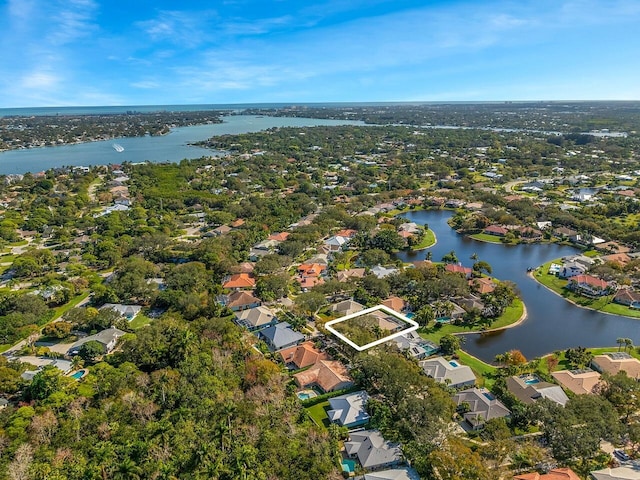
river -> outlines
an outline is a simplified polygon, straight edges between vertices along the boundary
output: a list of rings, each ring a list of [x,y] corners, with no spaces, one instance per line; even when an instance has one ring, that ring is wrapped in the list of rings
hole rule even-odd
[[[322,119],[234,115],[223,117],[223,123],[174,128],[169,134],[162,136],[128,137],[114,140],[9,151],[0,153],[0,174],[20,174],[28,172],[36,172],[63,166],[82,166],[117,164],[127,161],[134,163],[147,161],[156,162],[178,162],[182,160],[218,155],[222,152],[188,145],[217,135],[248,133],[260,131],[275,127],[299,127],[345,125],[365,125],[360,121],[326,120]],[[113,148],[114,142],[124,147],[124,151],[120,153]]]
[[[424,259],[427,251],[431,251],[433,260],[438,261],[449,251],[454,250],[462,263],[469,267],[473,262],[469,257],[474,253],[492,266],[492,275],[499,279],[512,281],[517,284],[528,312],[528,319],[518,326],[493,333],[465,335],[464,350],[485,361],[492,362],[496,355],[517,348],[529,359],[556,351],[578,346],[592,347],[615,346],[618,337],[631,338],[636,345],[640,340],[640,320],[597,312],[577,307],[545,288],[527,275],[527,268],[540,265],[549,260],[576,253],[576,248],[552,244],[534,244],[510,246],[476,241],[458,234],[446,224],[453,212],[444,210],[408,212],[402,216],[419,224],[427,224],[436,234],[437,244],[432,248],[418,252],[402,252],[397,256],[406,262]]]

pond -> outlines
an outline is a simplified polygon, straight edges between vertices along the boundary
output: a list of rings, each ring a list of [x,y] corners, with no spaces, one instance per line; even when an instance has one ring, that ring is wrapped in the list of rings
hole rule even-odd
[[[495,277],[501,280],[510,280],[517,285],[528,312],[528,319],[518,326],[492,333],[465,335],[464,350],[485,361],[491,362],[496,355],[517,348],[529,359],[556,351],[578,346],[592,347],[615,346],[618,337],[631,338],[636,344],[640,342],[640,320],[592,311],[575,306],[541,285],[527,275],[527,268],[539,266],[550,260],[575,253],[579,250],[569,246],[553,244],[505,245],[480,242],[456,233],[446,222],[454,213],[445,210],[408,212],[402,215],[410,221],[428,225],[436,233],[437,243],[433,248],[417,252],[401,252],[397,256],[406,263],[426,258],[427,251],[431,251],[433,260],[437,261],[453,249],[463,265],[472,266],[471,254],[477,253],[479,259],[486,261],[491,265]]]

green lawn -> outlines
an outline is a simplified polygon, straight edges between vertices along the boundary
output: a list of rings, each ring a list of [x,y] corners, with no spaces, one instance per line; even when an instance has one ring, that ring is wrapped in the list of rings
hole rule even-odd
[[[136,330],[140,328],[148,325],[151,323],[152,319],[146,316],[141,313],[140,313],[130,322],[129,323],[129,327],[134,330]]]
[[[66,304],[56,308],[51,319],[55,319],[63,315],[69,310],[75,307],[82,301],[88,297],[90,292],[86,292],[81,294],[77,296],[72,299]]]
[[[445,324],[438,328],[432,328],[426,332],[420,332],[421,336],[436,343],[445,335],[449,334],[478,332],[481,331],[477,326],[461,326],[450,324]],[[519,320],[524,310],[524,304],[520,299],[516,298],[512,304],[506,308],[504,313],[493,322],[487,329],[503,328],[514,323]]]
[[[326,429],[330,425],[329,419],[327,415],[327,410],[331,407],[328,400],[315,405],[310,407],[306,408],[306,410],[311,419],[319,426]]]
[[[490,375],[496,372],[497,368],[484,362],[477,358],[467,353],[462,350],[458,350],[456,353],[463,364],[468,366],[472,369],[478,380],[478,385],[490,388],[494,382],[494,378],[490,378]]]
[[[431,229],[427,229],[420,243],[412,247],[412,250],[419,250],[431,247],[436,243],[436,238],[435,233]]]
[[[473,234],[469,236],[471,238],[476,240],[481,241],[492,243],[502,243],[501,241],[501,237],[498,237],[494,235],[492,235],[481,233],[477,233],[479,234]]]
[[[574,302],[579,306],[585,307],[604,312],[619,315],[635,318],[640,318],[640,310],[633,310],[623,305],[612,303],[613,295],[609,295],[594,299],[584,297],[566,289],[568,281],[547,273],[551,263],[562,263],[560,258],[546,263],[535,272],[534,277],[540,283],[567,299]]]

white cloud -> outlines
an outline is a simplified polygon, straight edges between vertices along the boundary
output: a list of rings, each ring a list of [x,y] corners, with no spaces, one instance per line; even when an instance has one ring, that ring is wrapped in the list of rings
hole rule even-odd
[[[39,71],[41,72],[34,72],[22,77],[21,81],[21,85],[25,88],[30,89],[45,89],[47,90],[57,86],[60,82],[60,77],[54,74],[47,72]]]

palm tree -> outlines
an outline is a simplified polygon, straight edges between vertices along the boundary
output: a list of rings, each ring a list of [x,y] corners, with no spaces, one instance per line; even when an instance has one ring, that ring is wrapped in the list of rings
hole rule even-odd
[[[478,254],[474,252],[470,257],[470,259],[474,261],[474,262],[478,260]]]
[[[616,339],[616,342],[618,345],[619,346],[618,351],[621,351],[621,348],[624,343],[625,345],[625,339],[621,337],[620,337]]]
[[[130,458],[126,458],[117,468],[114,474],[113,478],[120,480],[139,480],[143,472],[141,468],[134,463]]]
[[[630,351],[633,347],[633,342],[631,338],[624,338],[623,340],[625,347],[625,352],[627,351],[627,347]]]

